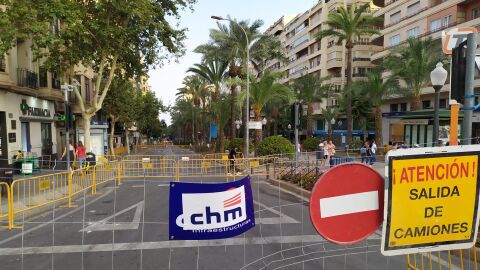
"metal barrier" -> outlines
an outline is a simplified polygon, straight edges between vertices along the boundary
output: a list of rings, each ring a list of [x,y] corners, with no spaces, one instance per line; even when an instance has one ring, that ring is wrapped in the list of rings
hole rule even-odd
[[[10,197],[8,211],[9,227],[12,228],[14,224],[14,217],[21,213],[38,208],[63,200],[67,200],[67,207],[72,207],[72,197],[91,188],[92,194],[96,194],[97,185],[114,180],[119,175],[119,163],[115,161],[111,162],[99,163],[93,167],[88,166],[83,168],[72,171],[71,173],[63,172],[15,180],[7,190]],[[4,215],[0,215],[0,220],[3,216]]]
[[[473,269],[478,270],[477,253],[475,246],[470,249],[464,250],[457,250],[422,253],[406,255],[406,260],[407,270],[417,270],[448,269],[450,270],[455,269]]]
[[[153,178],[171,177],[175,177],[177,170],[177,161],[173,159],[165,159],[157,157],[159,158],[153,158],[149,157],[141,159],[126,160],[122,160],[120,168],[121,177],[136,178],[142,177]]]
[[[5,182],[0,182],[0,228],[7,228],[12,229],[13,224],[11,222],[11,204],[12,206],[11,199],[11,190],[9,185]],[[3,202],[6,201],[6,204]]]

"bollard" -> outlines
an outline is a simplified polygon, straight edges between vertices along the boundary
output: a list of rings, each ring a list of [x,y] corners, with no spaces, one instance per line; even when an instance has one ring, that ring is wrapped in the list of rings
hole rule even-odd
[[[121,184],[121,165],[118,161],[117,164],[117,176],[118,186],[122,185]]]
[[[96,194],[96,164],[93,168],[92,173],[92,195]]]
[[[72,186],[73,172],[70,172],[68,175],[68,208],[71,208],[72,206],[72,188],[73,188]]]

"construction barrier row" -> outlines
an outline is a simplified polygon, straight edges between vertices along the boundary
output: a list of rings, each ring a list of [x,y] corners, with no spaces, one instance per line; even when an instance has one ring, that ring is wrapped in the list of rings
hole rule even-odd
[[[92,194],[96,194],[97,186],[107,182],[119,179],[120,163],[116,161],[112,162],[98,163],[96,166],[86,167],[70,172],[63,172],[33,177],[14,180],[10,186],[6,183],[0,182],[0,226],[11,229],[16,228],[15,223],[15,216],[42,207],[56,203],[61,201],[65,201],[67,207],[72,207],[72,200],[75,195],[79,194],[91,189]],[[3,205],[6,200],[7,205]]]

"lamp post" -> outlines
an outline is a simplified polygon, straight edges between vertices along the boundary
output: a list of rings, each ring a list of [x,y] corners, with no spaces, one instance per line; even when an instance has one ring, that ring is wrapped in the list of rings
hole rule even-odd
[[[247,47],[246,45],[246,78],[247,76],[246,83],[246,105],[245,112],[246,116],[245,131],[245,143],[244,147],[245,151],[245,158],[249,158],[249,118],[250,116],[249,111],[250,107],[249,100],[249,90],[250,88],[249,83],[250,85],[249,76],[249,68],[248,66],[250,61],[249,50],[249,43],[248,36],[244,28],[237,22],[231,19],[218,16],[211,16],[212,19],[216,20],[220,20],[229,21],[235,24],[240,28],[241,28],[245,35]]]
[[[262,134],[263,132],[262,136],[263,134],[262,138],[263,137],[267,136],[265,135],[266,131],[267,119],[264,117],[262,120]],[[265,130],[263,130],[263,128],[265,125]]]
[[[336,122],[335,118],[332,118],[330,121],[330,131],[329,129],[330,140],[333,140],[333,124],[334,126]]]
[[[239,137],[239,130],[242,123],[242,121],[240,120],[235,120],[235,123],[237,131],[237,137]]]
[[[435,102],[434,107],[435,105],[434,114],[433,140],[434,145],[438,142],[439,132],[439,111],[440,91],[441,89],[445,83],[448,73],[443,67],[443,63],[438,63],[435,68],[430,74],[431,81],[434,89],[435,91]]]

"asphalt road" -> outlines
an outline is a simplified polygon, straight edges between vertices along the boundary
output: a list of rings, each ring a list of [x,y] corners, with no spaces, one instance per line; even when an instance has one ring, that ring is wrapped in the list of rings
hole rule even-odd
[[[342,246],[329,243],[317,234],[311,224],[308,211],[308,202],[267,183],[263,177],[252,177],[252,187],[254,195],[256,216],[256,226],[243,235],[225,240],[197,241],[168,241],[168,216],[169,182],[174,178],[144,179],[124,179],[121,186],[115,187],[111,182],[98,189],[101,194],[92,196],[88,191],[75,201],[76,208],[62,208],[63,202],[47,207],[42,215],[31,218],[16,217],[16,225],[23,225],[23,229],[7,230],[0,230],[0,269],[178,269],[393,269],[405,269],[405,257],[385,257],[380,254],[380,235],[379,230],[368,239],[356,245]],[[181,179],[182,181],[203,182],[217,182],[226,180],[219,178],[204,178]],[[167,150],[156,154],[178,153],[181,151]]]

